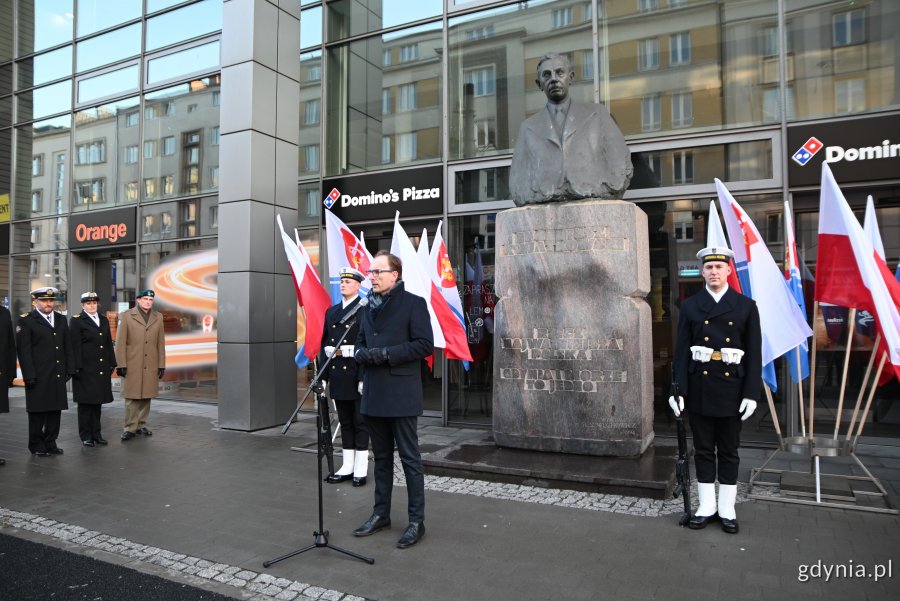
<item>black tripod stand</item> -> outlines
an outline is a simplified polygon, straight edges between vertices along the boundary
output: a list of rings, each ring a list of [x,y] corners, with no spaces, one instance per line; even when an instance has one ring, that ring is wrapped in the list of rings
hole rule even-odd
[[[333,449],[330,420],[328,414],[327,398],[320,383],[321,378],[334,355],[328,359],[314,376],[307,394],[312,390],[316,390],[317,414],[316,420],[317,432],[318,508],[318,528],[314,533],[314,543],[290,552],[284,555],[264,562],[263,566],[267,568],[276,563],[315,548],[328,548],[363,561],[371,565],[376,560],[328,543],[329,532],[324,529],[323,504],[323,480],[322,459],[327,458],[331,467]],[[293,414],[286,424],[282,433],[286,432],[293,418]],[[340,347],[348,328],[335,347]]]

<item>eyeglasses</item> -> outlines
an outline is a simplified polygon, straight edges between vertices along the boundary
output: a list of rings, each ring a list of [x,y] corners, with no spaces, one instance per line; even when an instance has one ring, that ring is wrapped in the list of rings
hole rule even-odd
[[[371,269],[366,271],[367,276],[368,275],[373,275],[377,276],[384,273],[390,273],[396,270],[382,269]]]

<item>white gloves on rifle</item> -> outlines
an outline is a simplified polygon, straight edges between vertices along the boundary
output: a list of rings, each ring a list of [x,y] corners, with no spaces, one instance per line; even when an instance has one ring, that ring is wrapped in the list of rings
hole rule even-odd
[[[321,394],[327,396],[327,391],[328,381],[323,379],[319,380],[319,382],[321,389]]]
[[[323,350],[324,350],[326,357],[330,358],[334,355],[335,349],[337,347],[331,346],[325,346]]]
[[[340,349],[342,356],[348,358],[354,356],[354,345],[341,345]]]
[[[748,398],[744,398],[741,403],[739,409],[739,413],[741,413],[741,421],[747,420],[755,411],[757,406],[757,402]]]
[[[363,393],[363,383],[364,382],[360,381],[358,383],[358,392],[361,396]]]
[[[742,358],[744,354],[744,351],[740,349],[730,348],[722,348],[721,351],[722,361],[726,364],[732,364],[736,365],[740,364]]]
[[[669,396],[668,402],[675,416],[678,417],[684,409],[684,401],[683,397],[679,395],[677,403],[674,396]]]
[[[692,359],[699,362],[704,363],[709,362],[714,351],[714,349],[708,347],[700,346],[691,346],[690,349],[692,353]]]

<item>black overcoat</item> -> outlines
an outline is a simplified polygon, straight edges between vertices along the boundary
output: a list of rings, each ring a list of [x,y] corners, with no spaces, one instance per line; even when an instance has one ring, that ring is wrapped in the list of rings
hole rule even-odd
[[[10,312],[0,304],[0,413],[9,412],[8,395],[8,387],[11,386],[16,374],[16,353],[15,340]]]
[[[361,299],[356,297],[345,309],[340,302],[332,306],[326,311],[322,342],[322,349],[318,358],[320,367],[327,359],[324,350],[324,346],[337,346],[338,342],[344,331],[349,330],[341,345],[353,345],[358,337],[362,308],[346,324],[340,324],[340,320],[357,307]],[[362,369],[352,357],[334,357],[328,367],[324,379],[329,382],[329,395],[336,400],[357,400],[361,397],[358,392],[358,382],[362,380]]]
[[[31,412],[44,412],[68,409],[66,386],[71,363],[71,350],[66,317],[55,311],[53,328],[36,309],[18,318],[16,339],[18,354],[23,380],[35,380],[34,386],[26,389],[26,411]]]
[[[364,415],[380,417],[409,417],[421,415],[423,395],[421,377],[421,360],[433,353],[433,337],[429,314],[424,299],[405,291],[402,280],[391,291],[388,298],[374,318],[372,304],[363,310],[359,335],[356,341],[356,348],[387,348],[389,355],[389,363],[364,367],[364,388],[360,411]]]
[[[680,311],[674,357],[675,376],[688,411],[711,417],[723,417],[736,416],[742,399],[759,400],[761,388],[761,335],[758,308],[753,300],[729,288],[717,304],[706,288],[684,301]],[[708,347],[718,351],[722,348],[737,348],[745,352],[739,365],[730,365],[714,360],[704,363],[693,361],[690,347],[696,345]]]
[[[111,337],[109,321],[104,315],[98,314],[100,325],[96,325],[86,311],[72,316],[69,329],[75,375],[73,379],[73,399],[76,403],[93,404],[113,403],[111,375],[116,365],[116,359]]]

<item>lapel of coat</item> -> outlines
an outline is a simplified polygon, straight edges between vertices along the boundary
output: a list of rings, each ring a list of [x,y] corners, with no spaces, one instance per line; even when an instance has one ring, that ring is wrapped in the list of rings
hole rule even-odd
[[[570,105],[565,124],[563,138],[565,143],[573,135],[578,131],[580,125],[586,122],[596,111],[591,107],[587,107],[589,110],[582,114],[582,109],[583,105],[578,104],[573,101]]]
[[[730,288],[721,298],[718,303],[714,301],[707,291],[706,295],[713,304],[714,305],[709,312],[707,317],[711,318],[730,312],[734,307],[736,303],[736,293]]]
[[[44,326],[52,330],[55,329],[56,316],[54,316],[54,326],[52,326],[46,318],[35,308],[32,313],[34,319],[35,319]]]
[[[545,106],[544,110],[539,114],[540,116],[534,123],[535,127],[532,128],[538,136],[547,140],[557,147],[560,147],[560,137],[557,131],[553,128],[552,123],[553,118],[549,107]]]
[[[86,312],[82,312],[81,317],[81,319],[88,323],[89,324],[96,329],[99,329],[99,324],[95,323],[94,321]]]

